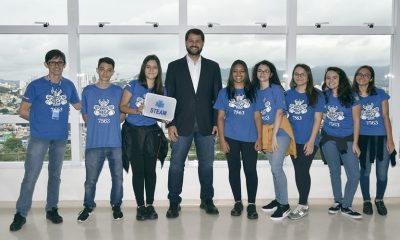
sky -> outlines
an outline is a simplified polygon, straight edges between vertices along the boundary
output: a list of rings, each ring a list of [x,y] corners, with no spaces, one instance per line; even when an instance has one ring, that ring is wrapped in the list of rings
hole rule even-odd
[[[179,40],[177,35],[81,35],[81,69],[83,73],[94,74],[98,58],[106,56],[113,57],[116,61],[116,71],[119,78],[128,78],[136,75],[144,57],[149,54],[157,54],[161,60],[164,72],[169,62],[179,57]],[[354,65],[367,64],[378,66],[388,65],[390,61],[390,36],[299,36],[297,40],[297,60],[313,66],[322,65]],[[188,0],[188,25],[204,25],[208,22],[216,22],[222,25],[253,25],[257,22],[266,22],[269,26],[286,24],[286,2],[281,0]],[[95,25],[100,21],[108,21],[115,25],[143,25],[145,21],[156,21],[163,25],[174,25],[178,23],[179,9],[177,0],[156,0],[150,1],[128,0],[80,0],[80,24],[85,25]],[[66,35],[0,35],[0,79],[15,80],[27,80],[47,73],[43,65],[45,51],[58,47],[68,55],[68,40]],[[332,25],[361,25],[365,22],[373,22],[377,25],[391,25],[391,0],[298,0],[298,25],[312,25],[316,22],[328,21]],[[207,34],[203,55],[220,63],[222,68],[228,68],[235,59],[244,59],[250,66],[262,59],[270,59],[280,70],[286,66],[286,35],[215,35]],[[28,25],[32,25],[34,21],[47,21],[52,25],[67,25],[67,0],[2,0],[0,11],[0,25]]]

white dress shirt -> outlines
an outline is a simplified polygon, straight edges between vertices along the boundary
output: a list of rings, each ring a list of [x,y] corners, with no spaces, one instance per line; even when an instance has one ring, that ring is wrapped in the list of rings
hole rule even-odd
[[[198,85],[200,76],[201,68],[201,55],[199,58],[195,63],[187,54],[186,59],[187,59],[188,67],[192,81],[195,93],[197,92]]]

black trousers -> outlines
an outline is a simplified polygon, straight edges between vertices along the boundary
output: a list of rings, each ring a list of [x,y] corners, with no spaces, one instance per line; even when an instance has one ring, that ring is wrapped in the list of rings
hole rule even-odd
[[[308,204],[308,198],[310,190],[311,184],[311,179],[309,171],[313,160],[318,148],[317,146],[314,146],[314,150],[312,154],[307,157],[304,153],[304,144],[296,144],[297,154],[297,158],[291,155],[291,158],[294,166],[295,174],[295,178],[296,184],[299,194],[299,204],[306,205]]]
[[[243,167],[246,178],[246,183],[248,199],[248,203],[255,203],[256,196],[258,184],[257,168],[257,152],[254,147],[255,143],[253,142],[244,142],[232,139],[225,137],[225,138],[229,145],[230,149],[229,153],[226,154],[228,163],[229,173],[229,180],[235,201],[242,201],[241,190],[241,180],[240,176],[241,164],[241,158],[243,161]]]
[[[156,170],[157,152],[160,146],[160,138],[158,135],[158,125],[152,125],[150,126],[133,126],[130,132],[131,136],[130,137],[132,142],[130,146],[131,155],[130,161],[132,169],[132,183],[137,205],[140,206],[144,205],[144,190],[146,190],[146,204],[153,204],[154,200],[154,195],[156,184]]]

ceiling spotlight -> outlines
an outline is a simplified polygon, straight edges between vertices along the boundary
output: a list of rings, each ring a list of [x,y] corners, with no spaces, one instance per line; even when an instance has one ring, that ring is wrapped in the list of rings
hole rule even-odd
[[[102,27],[101,28],[103,27],[107,24],[111,24],[111,22],[98,22],[98,27]]]
[[[36,24],[42,24],[43,27],[48,27],[50,25],[49,22],[43,22],[37,21],[39,22],[33,22]]]
[[[315,24],[316,29],[317,28],[321,28],[321,25],[328,24],[330,23],[328,22],[318,22],[316,23]]]
[[[374,28],[374,23],[372,22],[367,22],[363,24],[367,25],[369,28]]]
[[[211,28],[215,26],[220,25],[219,23],[215,22],[208,22],[207,25],[210,29]]]
[[[266,28],[267,27],[267,23],[265,22],[257,22],[254,24],[261,24],[259,25],[263,28]]]
[[[148,24],[152,24],[154,28],[158,27],[159,25],[159,23],[157,22],[148,21],[144,23]]]

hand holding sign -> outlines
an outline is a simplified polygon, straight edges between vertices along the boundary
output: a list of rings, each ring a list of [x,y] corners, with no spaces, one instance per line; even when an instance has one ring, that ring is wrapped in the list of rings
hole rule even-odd
[[[176,106],[176,99],[169,97],[151,93],[147,93],[145,97],[144,104],[143,115],[146,116],[163,120],[171,121],[174,117],[175,110]]]

